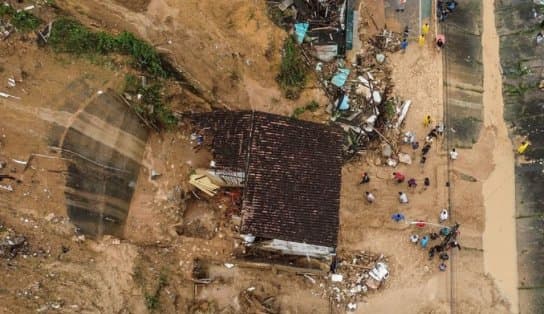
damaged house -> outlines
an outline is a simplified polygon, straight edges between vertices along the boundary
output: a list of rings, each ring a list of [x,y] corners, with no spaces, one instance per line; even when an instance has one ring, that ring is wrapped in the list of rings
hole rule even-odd
[[[192,124],[204,133],[206,138],[210,139],[214,159],[213,166],[204,173],[212,181],[219,186],[239,186],[243,188],[240,231],[248,246],[258,250],[298,256],[309,256],[322,259],[328,259],[335,254],[339,224],[339,216],[343,131],[338,128],[266,113],[247,111],[215,111],[208,113],[191,114]]]

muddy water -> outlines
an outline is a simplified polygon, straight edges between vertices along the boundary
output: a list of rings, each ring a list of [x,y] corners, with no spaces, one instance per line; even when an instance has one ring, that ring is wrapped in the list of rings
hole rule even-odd
[[[501,292],[508,300],[514,313],[518,313],[518,299],[517,282],[518,278],[517,265],[515,206],[514,161],[513,147],[509,138],[503,115],[502,81],[500,72],[499,41],[495,25],[494,7],[492,1],[483,1],[483,32],[482,36],[484,75],[484,91],[483,95],[484,111],[484,127],[492,128],[495,136],[494,141],[493,156],[494,170],[483,185],[484,200],[486,211],[486,221],[483,239],[485,271],[491,274]]]

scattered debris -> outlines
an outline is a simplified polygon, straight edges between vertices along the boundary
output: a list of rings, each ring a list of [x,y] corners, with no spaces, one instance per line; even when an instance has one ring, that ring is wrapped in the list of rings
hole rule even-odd
[[[19,100],[22,98],[15,96],[5,93],[1,92],[0,93],[0,97],[7,98],[11,98]]]
[[[212,197],[217,194],[218,191],[220,187],[216,185],[205,175],[194,174],[190,176],[190,178],[189,183],[197,188],[211,197]]]
[[[224,266],[229,269],[233,268],[235,265],[231,263],[224,263]]]

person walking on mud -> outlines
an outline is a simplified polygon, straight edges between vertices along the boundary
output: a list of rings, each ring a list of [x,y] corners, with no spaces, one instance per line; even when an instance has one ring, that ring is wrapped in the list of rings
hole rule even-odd
[[[370,178],[367,172],[364,172],[362,176],[361,181],[360,180],[359,184],[364,184],[369,183],[370,179]]]
[[[399,5],[396,10],[396,12],[404,12],[406,3],[407,0],[399,0]]]
[[[419,46],[423,47],[425,44],[425,36],[422,34],[421,34],[418,39],[418,42]]]
[[[401,183],[404,182],[405,178],[405,175],[399,172],[393,172],[393,177],[395,181],[396,179],[397,183]]]
[[[432,122],[431,116],[430,115],[426,115],[423,121],[423,123],[424,127],[428,127]]]
[[[366,193],[365,191],[367,202],[370,203],[374,203],[375,199],[375,197],[372,193],[367,191]]]
[[[429,33],[430,27],[428,23],[425,23],[422,27],[422,28],[421,32],[423,36],[425,36]]]
[[[408,44],[408,42],[406,38],[404,38],[400,44],[400,48],[403,54],[404,52],[405,54]]]

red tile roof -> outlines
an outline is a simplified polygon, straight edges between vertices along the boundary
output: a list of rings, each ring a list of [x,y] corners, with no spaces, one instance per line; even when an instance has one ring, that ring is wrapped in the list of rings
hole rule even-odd
[[[212,148],[217,167],[242,171],[246,173],[242,210],[242,233],[252,234],[258,237],[298,242],[332,247],[336,247],[339,222],[339,213],[343,132],[338,128],[261,112],[241,111],[235,112],[216,111],[192,116],[193,121],[201,128],[208,128],[213,134]]]

